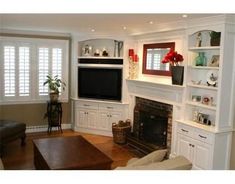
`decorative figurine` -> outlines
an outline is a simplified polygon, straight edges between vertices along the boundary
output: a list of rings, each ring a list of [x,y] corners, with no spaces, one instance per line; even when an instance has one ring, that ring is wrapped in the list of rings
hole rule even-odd
[[[82,49],[84,57],[85,56],[91,56],[92,48],[92,46],[86,45],[85,45],[83,49]]]
[[[197,35],[197,36],[196,40],[197,38],[196,47],[201,47],[202,40],[202,36],[200,31]]]

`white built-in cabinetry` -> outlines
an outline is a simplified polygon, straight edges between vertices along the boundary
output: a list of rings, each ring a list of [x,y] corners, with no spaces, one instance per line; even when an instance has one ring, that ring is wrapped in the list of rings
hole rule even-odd
[[[179,155],[182,155],[189,159],[193,164],[194,169],[212,169],[212,165],[213,145],[214,135],[210,133],[197,128],[188,126],[183,124],[179,124],[177,130],[178,138],[177,151]]]
[[[125,84],[124,85],[122,81],[122,99],[120,102],[114,101],[110,101],[93,99],[89,99],[79,98],[77,87],[76,85],[76,91],[75,96],[73,100],[74,128],[75,131],[97,134],[101,135],[112,136],[112,123],[116,123],[121,120],[124,120],[128,118],[128,104],[123,102],[123,96]],[[92,39],[78,42],[78,49],[77,59],[85,61],[83,63],[79,63],[76,61],[75,67],[98,68],[107,69],[107,70],[112,68],[123,69],[123,64],[119,64],[115,63],[109,64],[101,63],[106,59],[117,61],[123,61],[123,44],[120,40],[118,45],[116,40],[112,39]],[[86,60],[89,61],[93,60],[96,61],[94,64],[85,62]],[[84,48],[88,49],[89,54],[84,54]],[[108,54],[107,56],[103,56],[102,53],[105,50]],[[75,77],[75,83],[79,86],[77,79]],[[121,47],[118,53],[117,51],[117,47]],[[78,76],[77,69],[74,76]],[[125,78],[125,73],[123,72],[122,78]],[[95,55],[95,53],[99,53],[99,56]]]
[[[116,123],[120,120],[124,120],[127,118],[128,114],[128,105],[126,104],[113,103],[109,102],[102,101],[88,100],[84,100],[78,99],[74,101],[75,121],[75,128],[74,126],[75,131],[90,133],[99,134],[101,135],[112,136],[112,123]]]
[[[216,25],[218,26],[194,28],[188,30],[188,60],[186,68],[186,78],[185,99],[184,101],[185,109],[181,120],[177,120],[177,154],[186,156],[193,164],[193,169],[228,169],[229,167],[233,118],[231,114],[230,110],[233,105],[233,99],[232,95],[233,91],[232,87],[233,75],[233,56],[227,53],[228,46],[234,48],[234,32],[233,34],[229,31],[229,26],[223,25]],[[214,31],[221,32],[221,42],[220,46],[210,46],[210,31]],[[199,52],[203,52],[206,58],[207,63],[202,66],[196,66],[195,59],[198,56]],[[198,113],[209,115],[208,119],[210,120],[211,125],[201,122],[196,118]],[[212,73],[218,77],[216,86],[210,86],[207,84],[207,80],[211,73]],[[211,60],[214,55],[219,55],[219,66],[209,66]],[[199,47],[196,46],[197,38],[199,32],[201,33],[202,45]],[[201,97],[201,101],[196,101],[192,98],[194,94]],[[210,103],[202,103],[204,97],[208,97]]]

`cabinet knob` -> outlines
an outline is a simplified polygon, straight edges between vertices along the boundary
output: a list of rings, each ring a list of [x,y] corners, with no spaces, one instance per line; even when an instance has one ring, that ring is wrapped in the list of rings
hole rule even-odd
[[[91,106],[90,105],[86,104],[83,105],[87,107],[87,106]]]
[[[113,109],[113,107],[107,106],[107,109]]]
[[[195,145],[190,145],[193,147],[195,147]]]

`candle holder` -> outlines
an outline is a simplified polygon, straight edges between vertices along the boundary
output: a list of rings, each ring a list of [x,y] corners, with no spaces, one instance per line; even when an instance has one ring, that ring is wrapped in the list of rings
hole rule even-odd
[[[138,73],[139,67],[137,54],[135,57],[129,56],[129,79],[137,79],[138,77]]]

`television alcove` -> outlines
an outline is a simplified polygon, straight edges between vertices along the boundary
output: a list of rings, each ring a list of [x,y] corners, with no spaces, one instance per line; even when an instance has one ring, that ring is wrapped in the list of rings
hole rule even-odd
[[[95,99],[108,100],[121,101],[122,95],[122,69],[106,68],[98,68],[82,67],[78,67],[78,94],[79,98],[86,98]]]

